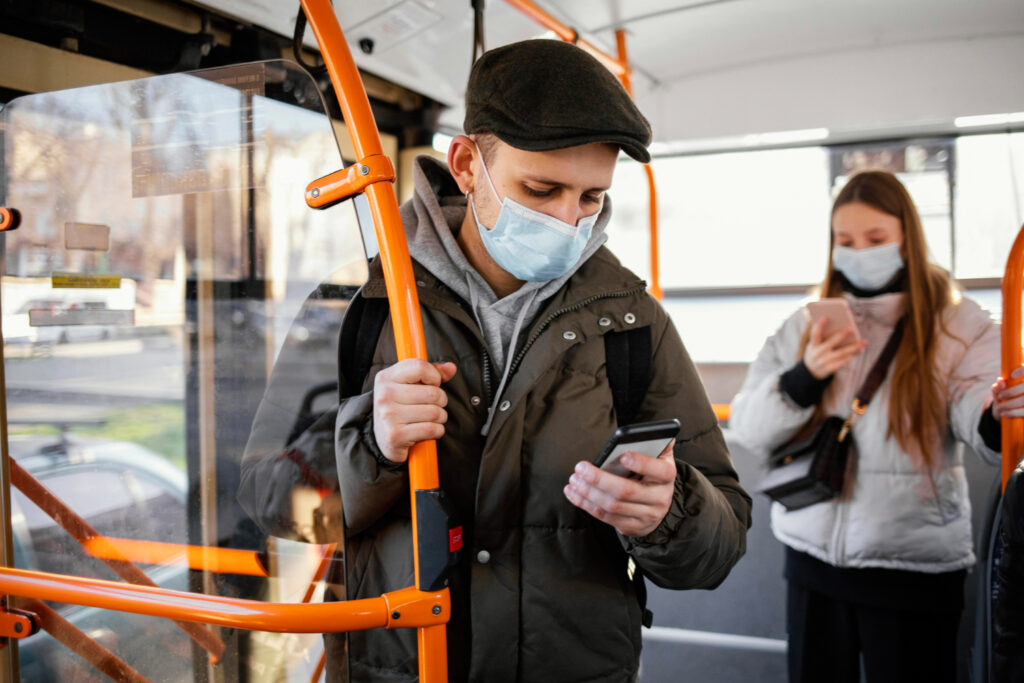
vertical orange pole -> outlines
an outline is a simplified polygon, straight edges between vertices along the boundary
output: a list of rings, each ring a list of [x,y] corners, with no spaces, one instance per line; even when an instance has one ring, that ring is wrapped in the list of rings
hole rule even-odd
[[[1011,379],[1011,374],[1014,369],[1022,365],[1024,355],[1021,344],[1022,328],[1022,286],[1024,286],[1024,225],[1012,246],[1002,284],[1002,374],[1008,386],[1021,383],[1024,379]],[[1012,418],[1002,417],[1001,422],[1002,454],[1002,485],[1004,489],[1007,481],[1018,462],[1024,449],[1024,418]]]
[[[375,228],[387,289],[399,360],[415,358],[426,360],[427,353],[413,271],[394,189],[390,182],[378,182],[367,186],[366,191]],[[357,159],[384,154],[380,138],[361,79],[329,0],[300,0],[309,24],[315,35],[335,90]],[[435,441],[417,443],[411,450],[408,461],[412,507],[414,565],[417,585],[420,585],[420,565],[416,542],[418,535],[415,499],[415,490],[439,488],[439,481]],[[426,683],[442,683],[447,680],[446,628],[442,625],[418,629],[420,680]]]
[[[663,297],[663,291],[660,286],[660,263],[658,233],[658,214],[657,195],[653,172],[650,164],[645,164],[644,168],[648,182],[649,190],[649,215],[650,275],[650,293],[660,301]],[[631,73],[628,64],[624,29],[616,29],[616,38],[619,62],[625,67],[619,78],[627,92],[632,98]]]

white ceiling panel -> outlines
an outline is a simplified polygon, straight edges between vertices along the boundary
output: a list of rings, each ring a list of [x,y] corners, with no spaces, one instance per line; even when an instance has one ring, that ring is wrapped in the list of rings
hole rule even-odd
[[[583,38],[615,54],[614,29],[620,25],[627,30],[627,48],[634,70],[634,89],[641,105],[649,108],[657,139],[679,135],[678,112],[693,113],[693,96],[734,101],[737,93],[716,93],[716,82],[724,88],[753,83],[760,92],[794,91],[794,84],[762,78],[786,79],[788,74],[815,74],[818,82],[798,84],[803,96],[812,98],[824,79],[843,77],[867,87],[876,79],[887,93],[900,91],[894,74],[928,83],[941,82],[941,75],[928,73],[928,62],[945,63],[954,52],[995,73],[1013,65],[985,62],[1005,53],[999,42],[1024,40],[1024,0],[858,0],[852,3],[829,0],[536,0],[538,5],[579,32]],[[441,123],[456,129],[462,119],[461,104],[471,56],[472,16],[469,0],[335,0],[336,11],[359,67],[449,105]],[[290,37],[292,33],[298,0],[205,0],[204,4]],[[486,40],[488,48],[540,35],[544,30],[502,0],[486,1]],[[910,62],[885,67],[881,55],[904,55]],[[376,42],[372,55],[359,51],[358,41],[367,36]],[[713,117],[713,102],[702,101],[699,110]],[[836,71],[812,67],[836,63]],[[993,82],[992,92],[1008,86]],[[757,123],[743,124],[757,132]]]

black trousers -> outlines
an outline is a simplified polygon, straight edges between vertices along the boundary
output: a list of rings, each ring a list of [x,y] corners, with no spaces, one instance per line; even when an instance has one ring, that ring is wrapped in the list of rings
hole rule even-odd
[[[919,681],[934,683],[956,683],[956,642],[961,613],[956,611],[935,614],[882,608],[831,598],[789,581],[787,609],[789,683],[859,683],[862,662],[867,683],[901,683]]]

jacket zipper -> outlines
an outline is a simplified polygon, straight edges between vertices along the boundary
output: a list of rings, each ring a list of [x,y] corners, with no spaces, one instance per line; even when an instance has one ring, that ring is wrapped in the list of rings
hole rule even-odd
[[[488,352],[485,345],[481,344],[482,364],[482,379],[485,396],[485,405],[489,408],[492,402],[491,371],[491,363]]]
[[[519,351],[513,361],[509,374],[513,375],[530,348],[553,321],[562,315],[577,311],[599,300],[614,298],[624,298],[645,291],[646,285],[644,284],[626,289],[613,291],[591,296],[552,313],[532,332],[523,346]]]

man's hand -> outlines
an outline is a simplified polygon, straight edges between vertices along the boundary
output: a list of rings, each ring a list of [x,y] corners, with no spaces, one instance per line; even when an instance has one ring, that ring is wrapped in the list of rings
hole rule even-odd
[[[423,360],[409,359],[400,362],[378,373],[375,378],[373,393],[373,416],[374,436],[381,452],[389,460],[396,463],[406,462],[410,447],[421,441],[434,440],[443,437],[448,416],[444,408],[448,402],[446,394],[440,387],[442,383],[449,381],[456,373],[455,363],[431,364]]]
[[[823,380],[828,378],[862,351],[867,346],[867,340],[856,340],[853,335],[854,330],[849,328],[838,331],[825,339],[824,330],[828,319],[823,318],[816,321],[811,329],[810,339],[804,352],[803,361],[808,370],[816,379]]]
[[[640,479],[625,478],[599,469],[589,462],[580,461],[563,492],[568,500],[596,518],[609,524],[624,536],[641,537],[655,530],[667,514],[673,499],[676,465],[673,455],[674,439],[656,459],[633,451],[623,454],[619,462],[636,474],[640,475]]]
[[[1024,383],[1014,385],[1008,388],[1005,380],[1001,377],[992,386],[993,403],[992,408],[993,415],[997,420],[1004,416],[1009,417],[1024,417]],[[1024,366],[1013,369],[1011,379],[1019,379],[1024,376]]]

